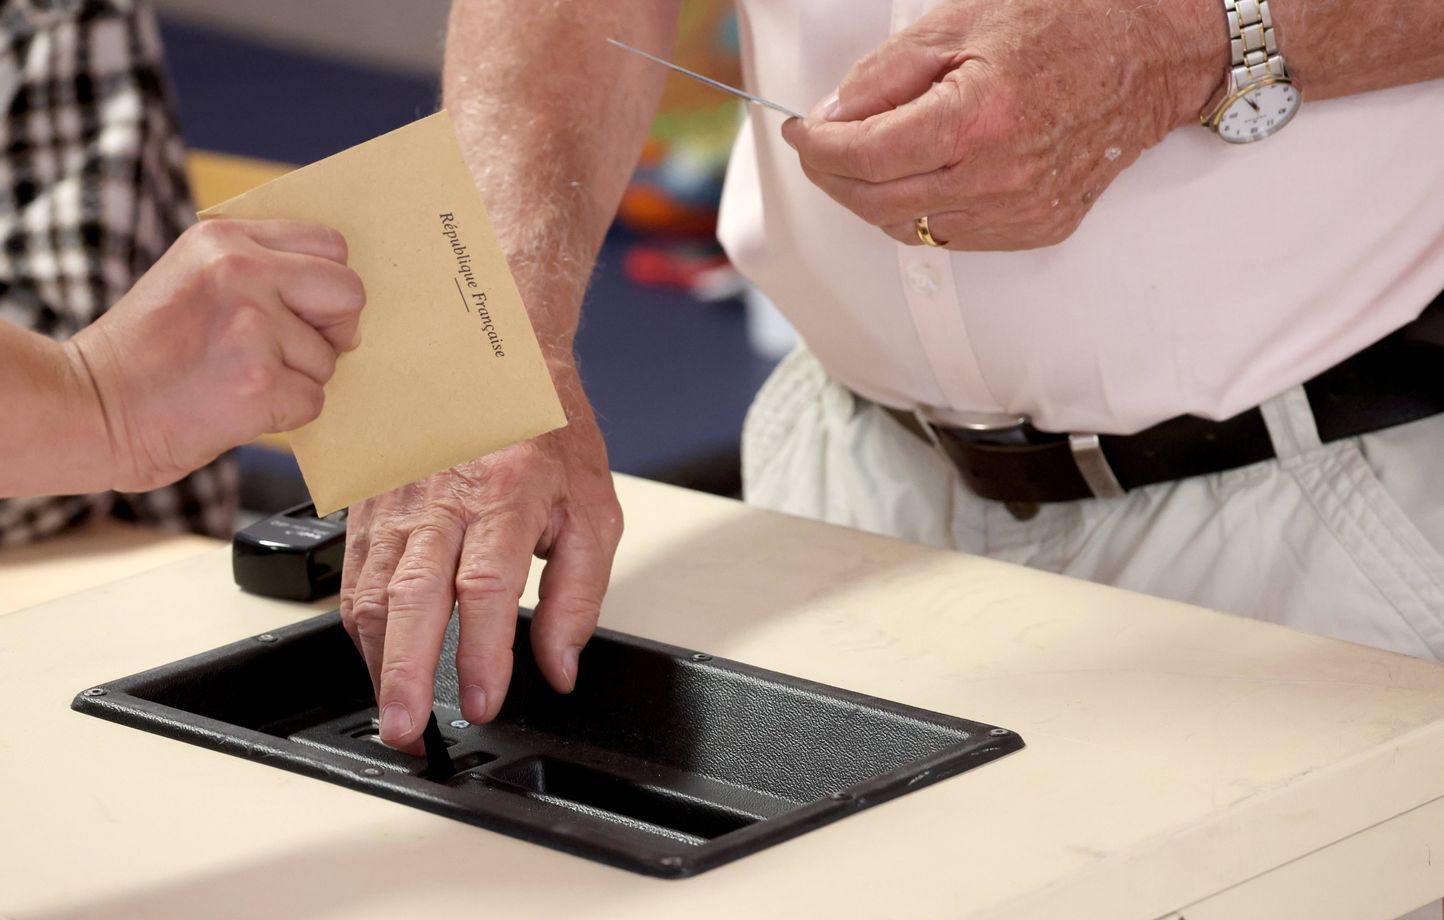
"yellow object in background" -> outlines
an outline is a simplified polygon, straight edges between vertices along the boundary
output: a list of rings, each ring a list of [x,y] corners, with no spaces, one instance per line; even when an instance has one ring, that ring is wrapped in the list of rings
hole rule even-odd
[[[202,210],[243,194],[292,170],[294,166],[273,161],[202,151],[192,151],[187,158],[187,172],[197,209]]]
[[[742,79],[741,64],[736,44],[733,5],[729,0],[689,0],[683,5],[675,48],[671,60],[681,66],[733,86],[740,86]],[[716,108],[723,99],[716,90],[673,73],[665,84],[659,110],[662,115]]]

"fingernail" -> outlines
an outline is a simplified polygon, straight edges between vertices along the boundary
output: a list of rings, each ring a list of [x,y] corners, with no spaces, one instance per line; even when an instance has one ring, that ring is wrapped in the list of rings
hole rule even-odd
[[[485,715],[487,702],[485,692],[478,685],[469,685],[462,690],[462,709],[466,718],[474,722],[481,720]]]
[[[564,676],[567,682],[569,690],[574,689],[576,685],[576,678],[581,647],[569,647],[563,652],[562,659]]]
[[[412,730],[413,724],[411,717],[405,707],[397,702],[392,702],[384,708],[380,722],[380,734],[385,738],[395,739],[406,736]]]
[[[809,114],[809,118],[814,118],[826,121],[839,109],[839,103],[838,92],[834,92],[817,104]]]

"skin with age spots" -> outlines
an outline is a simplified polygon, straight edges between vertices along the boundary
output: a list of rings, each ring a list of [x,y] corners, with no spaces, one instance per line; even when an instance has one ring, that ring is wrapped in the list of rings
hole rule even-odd
[[[518,17],[512,5],[483,0],[453,0],[448,40],[444,100],[507,254],[571,422],[568,427],[353,508],[341,601],[344,622],[366,657],[383,711],[382,739],[419,753],[445,623],[458,602],[461,634],[458,662],[463,714],[472,722],[487,722],[500,708],[510,676],[516,604],[534,553],[546,559],[532,644],[542,671],[556,690],[568,691],[585,661],[577,657],[595,625],[622,525],[599,432],[581,387],[571,348],[587,278],[655,112],[664,70],[605,43],[605,35],[668,57],[680,0],[539,0]],[[947,0],[858,63],[840,88],[838,108],[783,127],[812,179],[857,214],[906,243],[918,244],[912,220],[933,214],[933,233],[953,248],[1012,249],[1049,245],[1069,235],[1116,176],[1169,131],[1193,121],[1224,73],[1228,49],[1220,0],[1148,0],[1120,8],[1111,0]],[[1288,60],[1312,99],[1444,76],[1444,4],[1436,0],[1272,0]]]
[[[451,7],[443,97],[518,285],[569,420],[567,427],[360,504],[351,510],[341,596],[342,620],[364,656],[377,691],[383,741],[416,753],[432,704],[432,683],[446,625],[456,603],[460,628],[457,668],[462,714],[476,724],[495,718],[510,682],[517,607],[534,556],[545,560],[530,642],[541,671],[557,692],[573,689],[582,649],[594,630],[623,522],[609,472],[604,444],[578,375],[571,348],[588,275],[641,149],[666,77],[662,69],[604,43],[605,35],[666,53],[676,29],[679,0],[621,4],[551,0],[530,4],[522,17],[506,4],[459,0]]]
[[[823,102],[806,120],[790,120],[783,129],[809,178],[846,208],[902,243],[919,245],[914,219],[927,214],[932,235],[957,250],[1017,250],[1053,245],[1069,237],[1115,178],[1172,130],[1193,125],[1222,81],[1229,59],[1221,0],[1175,0],[1118,7],[1110,0],[1060,4],[1054,0],[947,0],[854,65],[839,87],[834,106]],[[1307,98],[1314,100],[1444,76],[1444,5],[1432,0],[1270,0],[1286,59]]]
[[[784,125],[784,136],[797,149],[806,175],[836,200],[902,243],[918,243],[913,220],[926,213],[934,237],[962,249],[1023,249],[1056,244],[1072,234],[1099,193],[1144,151],[1197,113],[1222,71],[1213,48],[1204,47],[1177,12],[1141,8],[1124,13],[1046,0],[1019,0],[1006,4],[959,0],[940,6],[854,66],[838,89],[836,107]]]

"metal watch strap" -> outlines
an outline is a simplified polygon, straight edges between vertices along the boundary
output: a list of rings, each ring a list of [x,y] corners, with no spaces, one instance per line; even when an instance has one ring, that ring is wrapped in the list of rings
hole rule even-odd
[[[1277,50],[1277,40],[1268,0],[1224,0],[1231,38],[1232,74],[1235,85],[1241,87],[1269,76],[1284,78],[1288,76],[1284,60]]]

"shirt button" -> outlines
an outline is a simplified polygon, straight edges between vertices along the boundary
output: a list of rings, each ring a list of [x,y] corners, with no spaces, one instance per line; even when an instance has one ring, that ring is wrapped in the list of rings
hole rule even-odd
[[[939,288],[939,278],[935,269],[930,265],[919,262],[913,262],[906,270],[907,283],[912,290],[922,295],[929,296],[936,294]]]

